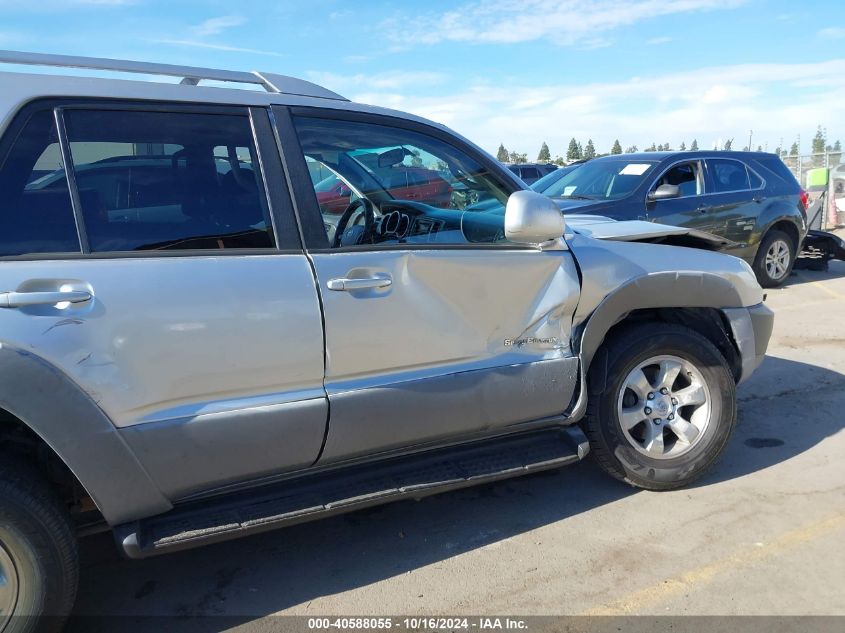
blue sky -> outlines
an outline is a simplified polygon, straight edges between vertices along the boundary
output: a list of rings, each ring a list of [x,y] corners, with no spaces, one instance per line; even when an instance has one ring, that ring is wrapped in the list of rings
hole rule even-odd
[[[829,140],[845,139],[845,0],[525,0],[396,2],[316,0],[237,3],[223,0],[0,0],[0,48],[135,59],[236,69],[261,69],[313,79],[355,100],[407,110],[446,123],[492,152],[500,142],[533,158],[544,140],[554,155],[564,154],[570,138],[593,139],[599,151],[607,151],[616,137],[625,146],[669,142],[673,147],[696,138],[703,148],[733,137],[736,149],[747,144],[749,130],[754,129],[752,144],[774,149],[782,139],[787,148],[800,134],[805,152],[818,123],[827,128]]]

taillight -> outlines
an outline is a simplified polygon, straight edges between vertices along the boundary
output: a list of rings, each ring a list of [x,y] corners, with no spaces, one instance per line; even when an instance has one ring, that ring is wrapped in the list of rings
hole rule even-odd
[[[800,200],[803,206],[803,210],[806,211],[809,206],[809,192],[802,189],[800,192]]]

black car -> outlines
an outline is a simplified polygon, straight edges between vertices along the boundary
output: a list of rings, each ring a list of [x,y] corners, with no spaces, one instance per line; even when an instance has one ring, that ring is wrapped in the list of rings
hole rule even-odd
[[[787,167],[777,155],[768,153],[714,151],[710,152],[656,152],[616,155],[596,158],[565,175],[545,189],[544,194],[554,198],[565,213],[585,213],[605,216],[620,220],[638,219],[692,228],[718,235],[728,241],[726,251],[751,263],[761,286],[776,287],[788,278],[807,231],[807,195]]]
[[[535,182],[544,176],[558,169],[557,165],[550,163],[515,163],[506,165],[508,169],[529,185]]]

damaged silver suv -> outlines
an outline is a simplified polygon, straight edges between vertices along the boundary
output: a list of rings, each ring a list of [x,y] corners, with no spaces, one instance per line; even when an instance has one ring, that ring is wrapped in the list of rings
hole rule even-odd
[[[568,226],[554,202],[528,190],[491,156],[443,126],[403,113],[357,104],[315,84],[283,76],[110,60],[0,52],[0,62],[130,72],[182,79],[156,82],[27,74],[17,67],[0,74],[0,624],[4,631],[30,631],[46,623],[56,627],[73,605],[78,575],[77,537],[109,529],[126,556],[140,558],[229,539],[389,501],[426,495],[574,463],[592,450],[602,468],[621,481],[657,491],[693,482],[718,459],[736,423],[735,385],[749,376],[765,354],[773,319],[749,265],[734,257],[675,245],[703,238],[686,229],[584,217]],[[472,194],[475,205],[460,204],[456,191]]]

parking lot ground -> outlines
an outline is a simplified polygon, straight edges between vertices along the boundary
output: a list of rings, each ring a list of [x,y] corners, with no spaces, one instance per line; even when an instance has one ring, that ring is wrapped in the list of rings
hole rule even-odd
[[[561,470],[438,496],[418,502],[403,502],[241,540],[134,563],[120,559],[108,534],[89,539],[83,546],[83,565],[77,615],[233,615],[242,622],[237,631],[268,630],[265,615],[476,614],[694,614],[845,615],[845,432],[845,263],[833,262],[828,273],[798,271],[783,289],[769,291],[767,303],[777,314],[769,356],[755,375],[739,389],[740,424],[723,459],[709,475],[690,489],[659,493],[636,491],[603,475],[591,460]]]

